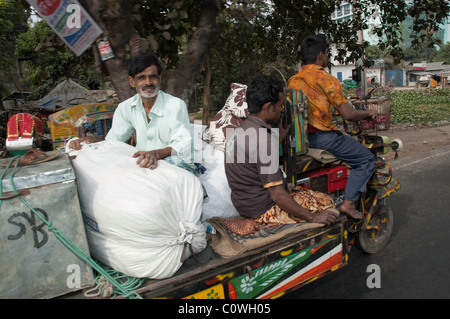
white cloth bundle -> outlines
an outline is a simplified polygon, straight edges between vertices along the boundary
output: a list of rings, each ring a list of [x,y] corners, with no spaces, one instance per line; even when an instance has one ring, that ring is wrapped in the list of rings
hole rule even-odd
[[[205,173],[199,177],[208,194],[208,199],[203,202],[203,211],[202,220],[205,221],[207,219],[214,217],[233,217],[240,216],[231,201],[231,191],[226,177],[224,164],[225,158],[224,152],[216,149],[212,145],[205,142],[199,137],[206,127],[198,124],[191,124],[191,128],[193,132],[194,150],[194,161],[203,165],[206,169]]]
[[[106,140],[102,142],[84,145],[81,151],[70,151],[70,155],[76,155],[72,162],[76,175],[81,209],[85,219],[88,239],[92,255],[101,262],[127,275],[135,277],[160,279],[172,276],[181,266],[184,260],[190,256],[189,244],[195,254],[206,248],[206,237],[205,228],[201,221],[203,194],[202,186],[198,178],[188,171],[170,164],[162,160],[158,161],[157,168],[153,170],[139,167],[136,163],[136,158],[131,157],[138,149],[124,143]]]

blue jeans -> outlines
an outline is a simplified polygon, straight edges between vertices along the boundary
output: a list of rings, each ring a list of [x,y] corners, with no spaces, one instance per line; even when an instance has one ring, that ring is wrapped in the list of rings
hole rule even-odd
[[[346,135],[339,131],[320,131],[309,134],[309,147],[328,151],[348,164],[352,168],[345,191],[345,200],[357,201],[364,192],[366,184],[374,172],[375,166],[375,157],[370,151],[356,140]]]

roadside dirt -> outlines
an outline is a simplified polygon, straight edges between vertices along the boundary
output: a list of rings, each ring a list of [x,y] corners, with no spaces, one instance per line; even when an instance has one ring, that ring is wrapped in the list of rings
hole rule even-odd
[[[390,129],[383,131],[377,131],[378,135],[383,136],[389,136],[391,143],[393,139],[398,138],[403,142],[403,147],[397,156],[400,158],[419,153],[433,150],[445,146],[450,145],[450,123],[442,123],[444,124],[430,126],[420,125],[410,125],[406,124],[402,125],[391,125]],[[394,160],[395,152],[391,151],[383,156],[388,162]],[[368,133],[375,134],[374,130]]]

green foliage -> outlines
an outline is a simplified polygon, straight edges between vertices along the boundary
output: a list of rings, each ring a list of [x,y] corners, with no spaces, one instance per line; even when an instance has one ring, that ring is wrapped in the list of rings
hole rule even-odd
[[[391,110],[391,124],[410,124],[431,123],[450,120],[450,88],[413,89],[403,89],[395,90],[384,88],[379,88],[371,95],[374,97],[379,96],[388,96],[392,99]],[[356,89],[347,89],[343,88],[344,95],[348,97],[352,96],[356,96]]]
[[[21,80],[32,84],[32,92],[31,99],[38,99],[44,96],[63,80],[70,78],[81,85],[87,87],[90,81],[97,77],[94,66],[93,56],[89,50],[78,57],[66,46],[44,21],[40,21],[26,32],[19,35],[16,41],[16,56],[21,57],[27,57],[31,60],[24,62],[25,70]]]
[[[27,26],[26,22],[28,17],[28,12],[22,4],[18,2],[8,1],[0,1],[0,56],[1,54],[0,63],[0,99],[6,96],[12,88],[11,84],[10,73],[15,67],[14,54],[14,42],[17,35],[27,30]]]
[[[329,19],[336,6],[343,4],[343,0],[274,0],[270,1],[250,0],[217,0],[213,2],[222,9],[215,19],[220,32],[215,41],[208,43],[212,60],[211,99],[211,110],[216,110],[222,107],[229,93],[229,87],[232,82],[248,83],[249,79],[262,70],[266,71],[274,65],[287,78],[294,74],[299,60],[300,44],[305,35],[321,32],[326,34],[330,42],[342,44],[338,48],[338,61],[343,63],[356,61],[367,48],[368,43],[359,43],[357,31],[370,28],[368,18],[373,13],[377,13],[382,26],[375,30],[381,41],[378,46],[383,52],[397,60],[402,57],[403,51],[401,45],[404,35],[399,23],[411,16],[413,29],[411,30],[412,44],[415,48],[420,44],[432,45],[437,42],[430,35],[449,15],[450,7],[449,2],[422,0],[413,1],[359,0],[354,2],[354,19],[345,23],[338,23]],[[131,13],[134,18],[133,26],[143,40],[141,50],[145,52],[153,52],[161,58],[166,69],[175,71],[183,57],[189,57],[188,44],[198,27],[203,1],[191,0],[132,0],[127,3],[131,8]],[[68,49],[54,45],[46,46],[46,38],[39,37],[22,46],[22,53],[33,57],[33,63],[30,63],[27,77],[35,86],[35,96],[41,96],[64,77],[73,77],[81,84],[93,77],[94,67],[87,57],[93,58],[88,50],[79,60],[70,56]],[[86,7],[105,6],[105,20],[107,9],[128,11],[122,1],[114,4],[110,1],[82,1]],[[198,76],[196,90],[197,105],[201,105],[203,77]],[[38,45],[42,45],[38,52],[34,50]],[[58,48],[53,52],[48,50],[52,48]],[[124,35],[131,30],[123,30]],[[198,48],[189,47],[191,51]],[[177,70],[181,73],[186,70]]]
[[[444,45],[441,45],[439,51],[434,55],[433,60],[435,62],[445,62],[449,64],[450,64],[450,43],[448,43]]]
[[[413,124],[446,121],[450,120],[450,88],[435,88],[433,89],[409,90],[392,90],[387,94],[392,98],[391,123],[396,124],[404,124],[409,123]]]
[[[222,108],[226,99],[229,94],[230,84],[236,82],[245,84],[267,64],[273,63],[277,54],[270,54],[270,49],[264,40],[267,36],[266,29],[268,25],[263,13],[269,9],[266,2],[259,1],[249,4],[244,2],[240,5],[234,3],[220,13],[217,22],[221,31],[210,50],[212,58],[212,60],[216,62],[212,71],[211,110],[216,110]]]
[[[141,48],[142,52],[150,52],[154,53],[161,58],[164,62],[166,69],[174,69],[180,60],[180,52],[185,50],[188,39],[192,34],[197,25],[199,17],[201,2],[189,0],[132,0],[132,11],[134,19],[134,26],[142,39]]]

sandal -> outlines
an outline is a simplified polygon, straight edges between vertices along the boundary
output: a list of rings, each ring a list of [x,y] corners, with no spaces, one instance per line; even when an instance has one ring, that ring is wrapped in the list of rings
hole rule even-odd
[[[20,158],[18,166],[31,165],[37,164],[51,160],[57,157],[58,156],[58,152],[57,151],[49,152],[47,153],[37,149],[31,149],[31,150],[27,152],[24,156]]]
[[[52,160],[53,159],[57,157],[59,152],[58,151],[44,152],[38,149],[30,149],[26,154],[19,158],[19,161],[18,166],[33,165]],[[0,162],[0,167],[5,167],[10,163],[8,162],[2,162],[1,164]],[[11,166],[15,165],[16,164],[12,164]]]

